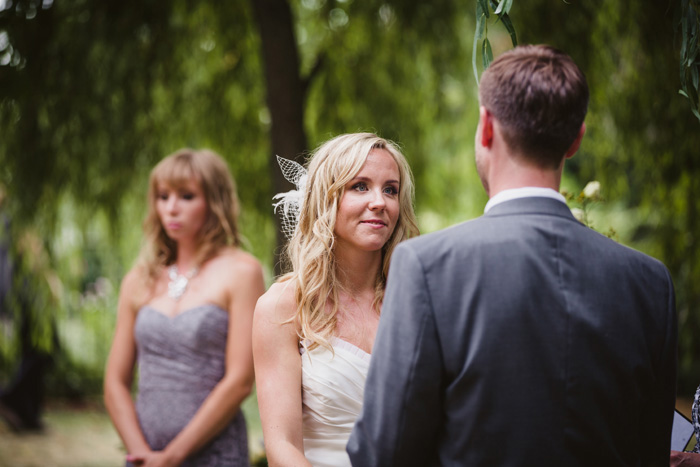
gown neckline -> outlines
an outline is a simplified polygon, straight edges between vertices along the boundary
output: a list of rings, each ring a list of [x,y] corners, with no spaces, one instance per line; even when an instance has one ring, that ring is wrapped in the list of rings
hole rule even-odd
[[[213,308],[221,311],[227,313],[223,308],[218,305],[211,303],[205,303],[203,304],[197,305],[184,309],[173,315],[170,315],[162,311],[154,306],[150,304],[143,305],[140,310],[149,309],[158,314],[170,320],[174,320],[183,315],[187,313],[205,308]]]

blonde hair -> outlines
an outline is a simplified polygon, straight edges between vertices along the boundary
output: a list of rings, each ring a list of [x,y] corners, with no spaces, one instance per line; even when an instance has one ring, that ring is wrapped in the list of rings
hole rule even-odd
[[[287,255],[293,270],[280,280],[294,279],[297,311],[290,321],[296,320],[300,327],[300,337],[310,349],[320,345],[330,347],[328,340],[334,333],[337,323],[339,282],[337,266],[334,253],[335,237],[334,232],[338,207],[346,185],[359,172],[373,149],[384,149],[394,158],[399,170],[399,217],[393,233],[382,249],[382,264],[376,279],[373,308],[379,313],[384,294],[391,255],[398,243],[419,233],[413,208],[414,187],[410,168],[404,156],[393,143],[370,133],[357,133],[337,136],[321,145],[314,153],[308,167],[308,176],[298,226],[287,247]],[[325,309],[328,302],[331,306],[330,313]]]
[[[201,187],[208,205],[208,213],[200,234],[198,250],[196,256],[196,264],[200,265],[215,255],[223,247],[228,245],[239,246],[241,242],[237,221],[239,206],[235,184],[227,165],[219,155],[209,150],[196,150],[185,148],[179,150],[160,161],[152,170],[150,176],[147,202],[148,211],[143,223],[144,243],[138,262],[145,269],[148,280],[152,283],[164,266],[174,263],[177,258],[177,244],[167,235],[158,215],[156,205],[159,187],[166,185],[176,189],[181,187],[194,178]]]

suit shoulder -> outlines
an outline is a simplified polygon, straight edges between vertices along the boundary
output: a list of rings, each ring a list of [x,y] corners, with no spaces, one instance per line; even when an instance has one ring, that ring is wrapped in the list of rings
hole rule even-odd
[[[483,218],[480,217],[475,219],[456,224],[443,229],[415,237],[401,243],[397,248],[413,250],[419,256],[433,253],[438,249],[453,246],[456,240],[461,239],[468,238],[471,232],[481,223]]]
[[[659,283],[672,283],[671,276],[669,271],[662,261],[636,249],[618,242],[584,226],[576,235],[575,240],[585,246],[582,254],[590,255],[591,258],[595,258],[600,267],[609,268],[613,270],[621,268],[627,271],[633,272],[637,275],[651,281]]]
[[[613,240],[609,240],[619,246],[627,255],[635,261],[638,262],[646,268],[656,271],[660,275],[670,276],[668,269],[662,261],[645,253],[628,246],[616,242]]]
[[[667,271],[667,269],[663,262],[656,258],[634,248],[619,242],[591,229],[586,228],[583,231],[588,233],[599,242],[599,246],[608,251],[627,258],[627,259],[647,265],[649,267],[656,268],[660,270]]]

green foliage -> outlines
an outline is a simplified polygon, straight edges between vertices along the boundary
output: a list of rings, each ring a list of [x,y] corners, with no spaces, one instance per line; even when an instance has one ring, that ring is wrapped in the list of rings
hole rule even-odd
[[[700,2],[697,0],[681,0],[677,25],[681,30],[680,65],[680,77],[681,89],[679,93],[688,99],[693,113],[700,121],[699,100],[699,84],[700,67],[698,41],[700,34]]]
[[[6,129],[0,151],[0,184],[7,186],[11,215],[19,221],[40,222],[48,235],[57,224],[57,209],[65,194],[78,201],[77,208],[90,212],[103,209],[111,220],[117,221],[122,196],[137,183],[142,183],[151,167],[162,157],[183,146],[209,147],[222,153],[249,196],[242,196],[244,208],[261,209],[270,187],[258,173],[266,168],[265,157],[250,157],[266,149],[265,124],[259,121],[264,91],[258,80],[260,65],[245,3],[230,3],[226,17],[213,4],[201,3],[194,7],[188,2],[131,2],[97,1],[45,3],[35,8],[30,0],[21,0],[0,10],[0,27],[12,56],[8,65],[0,66],[0,121]],[[239,26],[230,28],[229,18],[234,18]],[[140,220],[132,218],[131,225],[137,226]]]
[[[36,295],[31,305],[34,343],[54,352],[56,371],[51,374],[53,391],[64,395],[82,389],[100,392],[104,362],[113,330],[115,301],[87,308],[81,300],[100,276],[117,285],[139,251],[148,171],[160,158],[183,146],[210,147],[223,155],[237,180],[242,202],[242,230],[251,251],[265,262],[271,257],[274,227],[268,212],[270,187],[265,176],[266,123],[260,120],[264,91],[259,82],[258,44],[245,3],[230,3],[226,16],[213,4],[98,1],[45,3],[21,0],[0,3],[0,121],[5,129],[0,147],[0,190],[7,193],[2,207],[12,220],[14,247],[19,248],[17,239],[29,236],[36,247],[25,248],[24,262],[42,262],[30,275]],[[0,331],[11,338],[0,340],[1,374],[10,375],[16,365],[18,340],[13,337],[21,320],[17,315],[14,320],[2,320]],[[55,330],[61,342],[57,350],[50,347]],[[232,28],[230,18],[234,18],[238,26]]]
[[[52,395],[59,397],[77,398],[89,395],[99,395],[102,390],[102,379],[116,320],[116,290],[110,280],[104,277],[98,277],[95,281],[86,284],[84,294],[69,294],[66,298],[66,302],[59,308],[57,330],[60,346],[53,355],[54,368],[49,374],[47,386],[51,388]]]
[[[586,136],[578,155],[566,163],[566,173],[576,187],[589,180],[599,180],[612,201],[595,207],[596,224],[614,225],[621,241],[656,256],[670,266],[676,286],[681,326],[681,385],[696,387],[700,365],[700,318],[692,309],[700,300],[700,251],[697,238],[699,209],[693,194],[700,191],[700,143],[697,122],[678,93],[678,53],[671,40],[675,26],[685,24],[684,70],[688,96],[692,97],[697,46],[697,0],[682,0],[675,20],[665,2],[651,2],[641,9],[635,2],[490,1],[336,0],[290,0],[301,67],[291,71],[312,79],[306,92],[304,124],[310,148],[341,132],[371,130],[400,143],[412,166],[416,182],[416,205],[423,233],[479,215],[486,200],[473,164],[473,134],[478,118],[477,69],[519,42],[548,43],[569,53],[585,72],[592,92]],[[17,0],[0,3],[0,123],[4,129],[0,150],[0,183],[7,193],[3,209],[13,221],[13,240],[30,231],[40,247],[31,254],[45,258],[37,281],[45,301],[62,340],[79,342],[92,332],[108,342],[115,303],[89,304],[83,299],[98,278],[106,277],[115,288],[138,254],[148,171],[160,158],[183,146],[212,148],[226,159],[236,179],[242,204],[241,226],[251,251],[271,270],[276,235],[272,212],[271,116],[266,106],[260,36],[248,2],[109,0],[54,1]],[[94,359],[80,354],[80,347],[66,341],[59,364],[68,376],[61,387],[84,384],[92,387],[105,351],[86,344]],[[11,337],[0,342],[0,351],[8,365],[13,355]],[[51,321],[45,318],[36,335],[47,336]],[[12,336],[12,329],[3,327],[3,336]],[[517,38],[510,16],[517,18]]]
[[[422,231],[427,232],[464,219],[469,212],[478,213],[485,198],[474,169],[471,154],[473,141],[463,135],[475,127],[476,117],[473,83],[469,78],[470,35],[460,34],[474,22],[470,12],[449,1],[417,2],[405,0],[386,2],[300,2],[295,9],[303,70],[311,69],[322,55],[323,65],[311,85],[306,106],[306,117],[310,146],[314,147],[339,132],[374,131],[399,143],[411,164],[416,180],[416,200]],[[346,18],[337,23],[332,18]]]
[[[37,5],[29,15],[30,0],[0,6],[0,32],[7,34],[5,48],[18,58],[0,66],[0,120],[6,128],[0,148],[0,183],[8,190],[5,206],[20,230],[32,231],[40,239],[48,259],[45,270],[53,279],[51,316],[42,311],[45,327],[55,320],[61,345],[52,382],[57,391],[66,395],[83,385],[95,391],[111,336],[115,303],[105,303],[93,311],[80,301],[98,277],[107,278],[116,287],[138,253],[148,171],[160,158],[182,146],[209,147],[225,156],[236,179],[242,204],[241,226],[251,251],[264,262],[270,280],[275,233],[272,212],[268,137],[271,123],[265,104],[259,37],[247,2],[235,2],[224,7],[215,2],[122,2],[90,0]],[[471,141],[461,134],[476,123],[468,70],[468,36],[461,34],[473,21],[472,15],[450,0],[418,3],[409,0],[356,2],[292,1],[304,77],[322,62],[307,94],[306,125],[312,146],[340,132],[372,130],[401,143],[416,173],[419,212],[428,232],[470,216],[485,199],[470,161]],[[84,336],[99,335],[100,349]],[[8,350],[8,339],[0,347]]]
[[[599,227],[594,223],[592,213],[593,207],[599,205],[605,200],[601,194],[601,184],[597,181],[589,181],[586,185],[577,195],[567,190],[561,190],[575,218],[580,222],[590,228],[601,232],[609,238],[617,240],[619,236],[613,227],[609,227],[607,231],[601,231]]]
[[[487,21],[490,17],[490,9],[497,17],[497,22],[502,22],[510,37],[514,48],[518,44],[516,32],[511,20],[509,14],[513,5],[513,0],[476,0],[476,25],[474,34],[472,54],[472,67],[475,78],[478,84],[477,49],[480,49],[483,69],[487,68],[493,60],[493,54],[491,44],[488,38],[488,23]],[[481,40],[481,48],[477,47]]]

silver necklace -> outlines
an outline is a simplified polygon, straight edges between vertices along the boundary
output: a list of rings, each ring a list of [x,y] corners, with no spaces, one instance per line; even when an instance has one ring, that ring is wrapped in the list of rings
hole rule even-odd
[[[198,268],[193,268],[185,275],[181,275],[176,265],[173,265],[168,268],[169,281],[168,286],[168,296],[178,301],[186,291],[189,281],[198,273]]]

